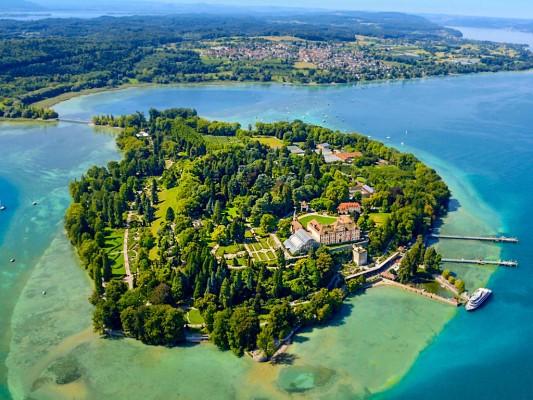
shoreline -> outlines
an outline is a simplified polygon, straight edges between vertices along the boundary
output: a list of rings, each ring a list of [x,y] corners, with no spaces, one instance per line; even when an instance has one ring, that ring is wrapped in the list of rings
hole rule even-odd
[[[173,87],[216,86],[225,87],[223,86],[256,85],[271,86],[276,85],[309,88],[334,87],[345,86],[353,86],[373,84],[398,84],[406,82],[416,82],[421,80],[439,78],[443,79],[477,75],[508,73],[519,73],[532,72],[533,68],[524,70],[506,70],[491,72],[473,72],[461,74],[435,75],[431,75],[423,77],[406,79],[405,78],[393,79],[382,79],[370,80],[348,83],[331,83],[319,84],[315,83],[305,84],[289,82],[283,82],[235,81],[216,81],[194,82],[185,82],[164,84],[158,83],[129,83],[114,87],[108,87],[85,89],[78,92],[67,92],[54,97],[49,98],[28,104],[30,106],[44,108],[51,108],[59,103],[79,97],[97,93],[124,90],[134,88]]]

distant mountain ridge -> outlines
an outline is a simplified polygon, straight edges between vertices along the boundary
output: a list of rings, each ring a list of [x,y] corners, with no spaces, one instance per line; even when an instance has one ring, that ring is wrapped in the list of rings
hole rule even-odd
[[[32,2],[24,0],[0,0],[0,11],[16,12],[19,11],[43,11],[47,9],[42,6]]]

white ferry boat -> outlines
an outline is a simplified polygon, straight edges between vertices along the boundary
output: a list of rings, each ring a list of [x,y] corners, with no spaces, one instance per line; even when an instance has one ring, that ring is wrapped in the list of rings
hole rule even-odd
[[[484,288],[478,288],[474,293],[469,299],[465,306],[466,310],[469,311],[477,309],[487,298],[491,295],[492,291],[488,289]]]

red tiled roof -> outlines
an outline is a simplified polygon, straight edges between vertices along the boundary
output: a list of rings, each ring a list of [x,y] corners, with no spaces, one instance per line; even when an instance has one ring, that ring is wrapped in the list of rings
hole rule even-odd
[[[361,207],[361,205],[357,202],[343,202],[345,203],[340,203],[338,207],[338,211],[340,212],[344,211],[348,211],[353,208],[356,209],[360,209]]]

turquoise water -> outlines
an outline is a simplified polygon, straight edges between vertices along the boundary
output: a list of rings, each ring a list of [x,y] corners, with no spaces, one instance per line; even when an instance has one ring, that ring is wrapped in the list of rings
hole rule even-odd
[[[502,247],[502,258],[519,259],[519,269],[472,266],[450,266],[464,278],[470,291],[488,281],[495,294],[482,310],[469,314],[390,288],[380,288],[350,300],[333,327],[304,331],[291,349],[292,365],[277,366],[261,365],[220,352],[205,344],[194,348],[162,349],[144,346],[129,340],[113,341],[98,340],[89,330],[90,309],[85,300],[90,290],[84,272],[76,268],[76,260],[61,231],[61,216],[68,202],[66,183],[94,162],[102,164],[117,156],[110,136],[92,133],[90,128],[75,124],[15,126],[1,125],[0,199],[8,206],[9,213],[0,215],[2,293],[2,325],[13,329],[2,329],[1,351],[8,364],[0,376],[5,396],[7,378],[12,397],[55,398],[148,398],[152,397],[209,398],[361,398],[375,395],[389,398],[461,398],[476,394],[491,398],[526,398],[533,393],[532,374],[532,307],[527,295],[531,290],[531,236],[529,232],[531,187],[533,76],[532,72],[483,75],[357,86],[311,87],[255,85],[141,88],[84,96],[63,103],[54,108],[64,117],[87,119],[98,113],[129,113],[154,107],[195,107],[204,118],[239,121],[243,124],[297,118],[343,130],[356,130],[415,154],[442,173],[453,192],[452,210],[441,230],[450,233],[507,233],[520,236],[521,244]],[[438,242],[439,251],[450,257],[500,257],[500,247],[492,244]],[[66,385],[56,385],[58,364],[80,378]],[[17,263],[4,263],[16,252]],[[39,204],[35,210],[30,203],[37,198]],[[43,286],[51,295],[42,297]]]

